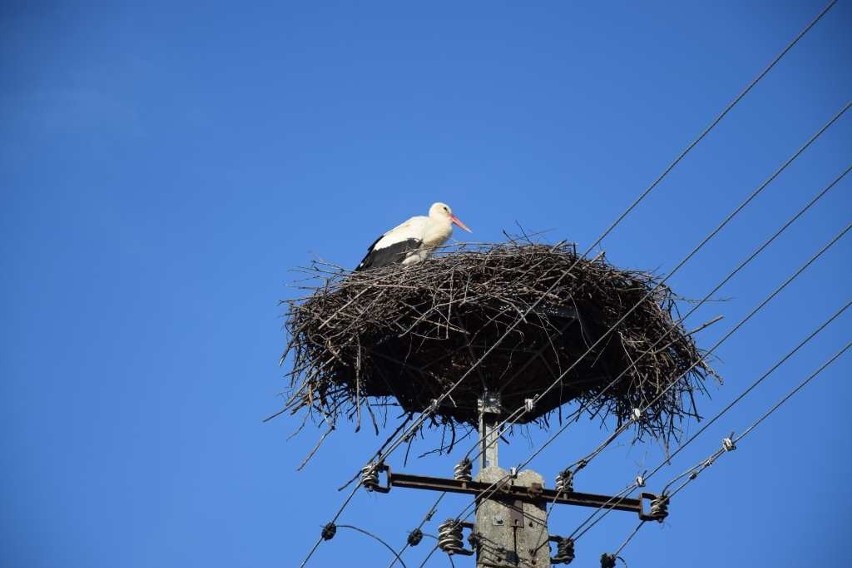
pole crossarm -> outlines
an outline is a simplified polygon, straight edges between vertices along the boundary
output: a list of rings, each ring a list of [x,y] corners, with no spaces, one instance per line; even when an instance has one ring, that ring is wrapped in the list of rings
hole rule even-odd
[[[618,497],[571,491],[561,491],[543,488],[539,483],[528,487],[507,483],[495,489],[493,483],[392,472],[389,466],[382,464],[375,467],[386,474],[386,485],[374,485],[367,489],[381,493],[388,493],[392,487],[438,491],[473,495],[479,498],[484,495],[496,499],[518,500],[529,503],[540,504],[552,503],[633,512],[637,513],[642,521],[661,520],[659,516],[652,508],[645,512],[645,503],[659,502],[660,497],[652,493],[642,493],[640,498]]]

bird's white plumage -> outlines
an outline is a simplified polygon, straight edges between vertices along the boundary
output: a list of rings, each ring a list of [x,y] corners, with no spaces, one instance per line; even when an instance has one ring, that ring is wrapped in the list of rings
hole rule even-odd
[[[425,216],[416,216],[410,218],[404,222],[383,234],[376,242],[373,246],[373,249],[380,249],[385,248],[395,243],[409,239],[423,240],[425,236],[427,226],[429,222],[429,217]]]
[[[431,205],[428,216],[415,216],[386,232],[370,247],[367,254],[355,270],[360,270],[398,263],[409,264],[422,261],[429,257],[435,249],[445,243],[452,232],[453,223],[470,233],[470,229],[455,216],[447,205],[439,202]]]

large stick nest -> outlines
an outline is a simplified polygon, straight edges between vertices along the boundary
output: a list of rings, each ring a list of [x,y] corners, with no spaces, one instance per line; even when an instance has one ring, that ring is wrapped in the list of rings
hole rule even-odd
[[[363,272],[332,271],[318,262],[307,270],[314,280],[307,297],[288,301],[286,321],[292,365],[289,372],[291,395],[285,407],[293,413],[318,411],[333,426],[341,414],[360,423],[363,405],[376,422],[371,406],[397,404],[407,413],[431,411],[434,425],[477,424],[477,400],[486,391],[500,393],[504,416],[514,415],[513,422],[547,425],[549,413],[574,400],[593,415],[615,418],[618,424],[634,419],[639,437],[646,433],[665,440],[678,433],[681,419],[698,416],[693,395],[712,373],[692,339],[676,320],[676,297],[654,275],[616,268],[601,258],[591,260],[578,256],[573,246],[514,243],[467,246],[458,252],[408,266],[390,266]],[[528,399],[535,399],[531,409],[518,413]],[[633,414],[635,409],[646,409],[638,421]],[[436,409],[432,403],[450,390]]]

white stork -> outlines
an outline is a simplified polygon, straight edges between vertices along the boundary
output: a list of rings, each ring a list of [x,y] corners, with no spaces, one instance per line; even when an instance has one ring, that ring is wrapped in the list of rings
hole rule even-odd
[[[437,202],[430,207],[428,216],[415,216],[383,234],[369,248],[367,254],[355,269],[357,271],[393,264],[409,264],[419,262],[429,257],[435,249],[445,243],[452,233],[452,225],[455,224],[465,231],[472,232],[464,223],[453,214],[449,206],[443,203]]]

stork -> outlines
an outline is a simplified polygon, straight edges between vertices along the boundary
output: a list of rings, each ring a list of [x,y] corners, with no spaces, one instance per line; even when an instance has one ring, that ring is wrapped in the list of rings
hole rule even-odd
[[[459,219],[453,213],[449,206],[443,203],[437,202],[430,207],[428,216],[415,216],[383,234],[369,248],[367,254],[355,269],[357,271],[393,264],[410,264],[422,261],[429,257],[435,249],[445,243],[451,234],[453,224],[468,232],[473,232]]]

